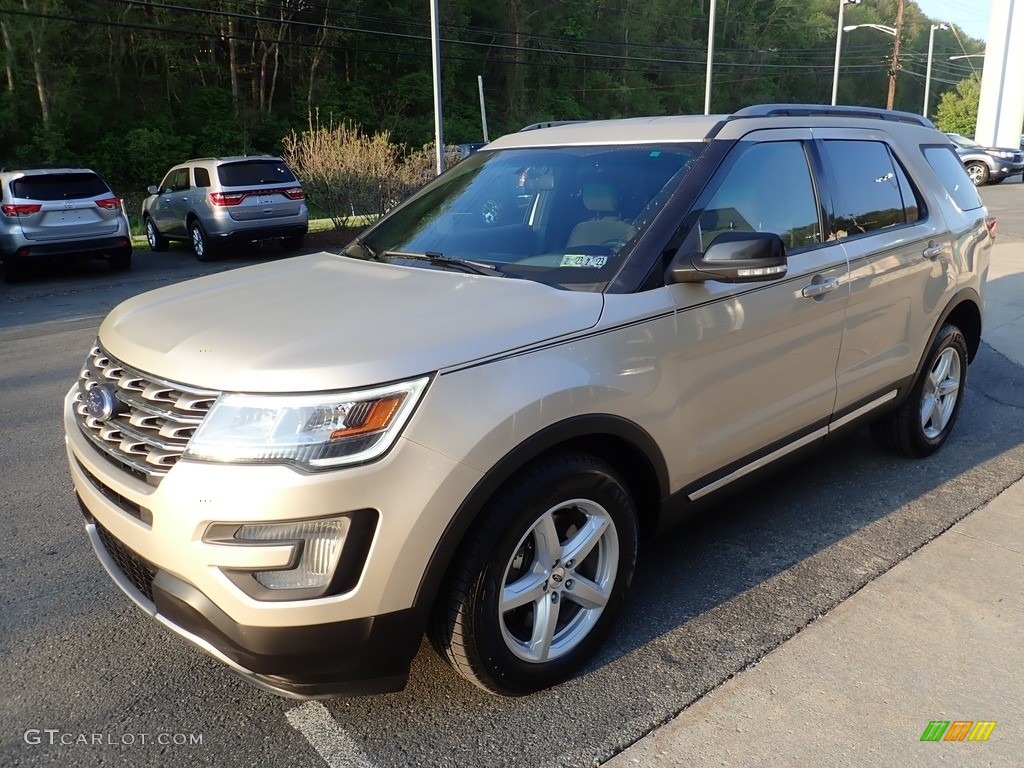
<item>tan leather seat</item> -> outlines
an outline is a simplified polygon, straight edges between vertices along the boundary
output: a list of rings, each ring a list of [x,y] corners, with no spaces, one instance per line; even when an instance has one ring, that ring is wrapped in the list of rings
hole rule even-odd
[[[636,228],[631,224],[619,218],[618,213],[617,197],[614,188],[607,184],[586,184],[582,190],[582,200],[585,208],[595,214],[594,218],[582,222],[573,228],[566,244],[567,248],[591,245],[614,247],[627,241],[636,233]]]

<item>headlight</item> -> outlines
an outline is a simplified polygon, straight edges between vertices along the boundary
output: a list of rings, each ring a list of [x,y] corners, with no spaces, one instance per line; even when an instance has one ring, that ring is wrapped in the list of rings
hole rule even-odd
[[[1002,159],[1012,159],[1014,155],[1014,152],[1000,151],[992,153],[996,156]]]
[[[210,461],[246,463],[292,463],[308,469],[322,469],[372,460],[388,450],[413,411],[429,380],[424,378],[359,392],[294,396],[225,394],[219,397],[188,444],[183,457]]]

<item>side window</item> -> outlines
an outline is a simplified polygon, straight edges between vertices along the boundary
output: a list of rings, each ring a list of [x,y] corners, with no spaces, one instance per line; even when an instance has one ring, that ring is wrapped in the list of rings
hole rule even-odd
[[[175,192],[188,190],[190,188],[189,173],[189,168],[180,168],[175,171],[172,186],[173,191]]]
[[[834,174],[833,202],[835,207],[834,235],[837,239],[852,237],[915,220],[918,216],[918,205],[903,171],[894,161],[886,144],[878,141],[826,140],[823,144]],[[907,204],[913,208],[912,219],[908,215],[904,200],[903,184],[911,194]]]
[[[799,141],[755,143],[747,148],[732,167],[698,220],[701,250],[706,249],[718,235],[728,231],[773,232],[782,238],[789,252],[822,242],[819,212],[803,143]]]
[[[954,203],[962,212],[982,207],[982,202],[975,187],[968,177],[962,162],[951,146],[930,146],[923,149],[924,156]]]
[[[210,175],[208,169],[200,167],[193,168],[195,184],[196,188],[206,188],[211,186]]]
[[[173,184],[175,172],[173,170],[168,172],[160,184],[159,188],[161,193],[162,194],[173,190]]]

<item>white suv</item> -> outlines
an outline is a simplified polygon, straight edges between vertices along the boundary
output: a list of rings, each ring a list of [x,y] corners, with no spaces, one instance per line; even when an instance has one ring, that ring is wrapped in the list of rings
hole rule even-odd
[[[983,292],[992,238],[981,202],[948,140],[919,116],[881,110],[768,104],[729,115],[649,118],[559,125],[501,137],[464,160],[386,216],[340,254],[322,253],[215,275],[132,298],[109,314],[66,401],[64,415],[71,472],[95,550],[111,577],[143,609],[262,688],[298,697],[401,689],[424,630],[457,672],[488,691],[518,695],[557,683],[579,671],[611,627],[637,566],[637,541],[714,502],[777,463],[857,425],[869,425],[884,445],[908,456],[928,456],[951,436],[981,333]]]

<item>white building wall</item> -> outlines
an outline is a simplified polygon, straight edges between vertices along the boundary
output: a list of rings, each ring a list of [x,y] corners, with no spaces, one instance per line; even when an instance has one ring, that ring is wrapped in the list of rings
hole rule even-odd
[[[1024,115],[1024,0],[992,0],[989,29],[985,54],[978,119],[975,139],[985,146],[1018,147],[1021,138]]]

